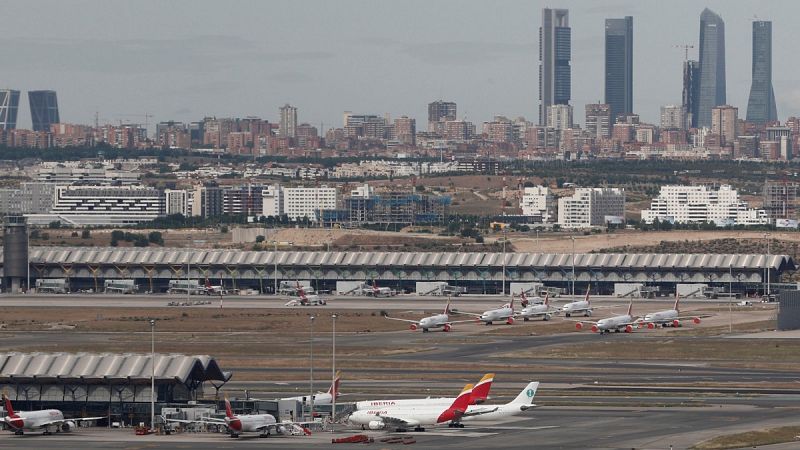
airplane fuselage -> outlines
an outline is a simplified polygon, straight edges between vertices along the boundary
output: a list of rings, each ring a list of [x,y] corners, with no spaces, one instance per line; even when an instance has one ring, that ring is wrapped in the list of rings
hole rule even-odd
[[[226,417],[225,422],[232,434],[242,432],[259,432],[266,433],[269,427],[276,424],[275,417],[269,414],[259,414],[257,415],[242,415],[231,417]]]
[[[488,325],[495,321],[508,321],[513,317],[514,313],[512,308],[508,307],[505,307],[496,309],[483,312],[479,317],[479,320],[486,323]]]
[[[592,316],[592,308],[589,302],[585,300],[580,301],[572,302],[563,305],[560,310],[568,317],[572,314],[579,313],[584,313],[585,316]]]
[[[449,316],[446,314],[439,314],[431,316],[420,319],[418,327],[425,331],[432,328],[439,328],[443,327],[449,323]]]
[[[644,316],[644,322],[650,322],[659,324],[670,323],[677,319],[679,316],[679,312],[674,309],[651,313]]]
[[[27,430],[31,431],[43,429],[45,427],[57,428],[57,425],[43,425],[46,423],[57,421],[64,421],[63,413],[59,410],[53,409],[25,412],[20,411],[16,413],[18,418],[8,416],[4,417],[4,421],[9,428],[13,430]]]
[[[552,314],[552,311],[548,305],[540,304],[536,304],[534,305],[528,306],[522,309],[519,315],[526,320],[530,318],[542,316],[544,320],[549,320]]]
[[[633,322],[632,316],[626,314],[609,318],[602,319],[598,321],[592,331],[604,332],[617,331],[622,331]]]
[[[332,403],[332,395],[329,393],[325,393],[321,392],[314,395],[313,399],[314,401],[314,405],[328,405]],[[304,406],[309,407],[311,406],[311,401],[310,396],[295,396],[297,397],[282,398],[279,400],[293,400],[301,402]]]

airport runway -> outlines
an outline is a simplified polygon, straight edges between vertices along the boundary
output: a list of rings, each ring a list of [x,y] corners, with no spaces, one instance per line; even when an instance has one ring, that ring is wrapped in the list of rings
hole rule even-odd
[[[784,409],[731,406],[684,408],[679,407],[655,408],[544,407],[528,411],[522,416],[501,422],[467,423],[465,429],[432,428],[420,433],[403,433],[415,437],[417,443],[411,448],[472,449],[500,448],[507,449],[594,449],[598,450],[627,448],[644,449],[684,449],[702,440],[722,434],[727,434],[759,428],[767,428],[795,423],[796,408]],[[223,434],[188,433],[169,436],[134,436],[132,429],[122,430],[88,429],[69,434],[46,436],[29,434],[21,437],[8,434],[0,435],[0,448],[39,449],[143,449],[213,449],[266,448],[287,449],[330,448],[331,437],[340,437],[363,433],[376,438],[375,444],[337,444],[335,448],[350,449],[373,448],[390,448],[394,446],[380,443],[379,439],[392,433],[377,431],[363,432],[358,428],[338,427],[336,432],[319,432],[307,437],[275,437],[265,438],[249,437],[233,440]]]

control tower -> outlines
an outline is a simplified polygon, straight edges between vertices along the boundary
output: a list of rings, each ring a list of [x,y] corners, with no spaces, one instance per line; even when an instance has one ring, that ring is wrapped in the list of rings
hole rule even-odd
[[[17,293],[21,292],[22,288],[28,289],[27,282],[29,274],[29,244],[27,222],[25,217],[21,216],[5,216],[3,224],[3,255],[4,259],[3,266],[3,279],[2,286],[4,292],[13,293]]]

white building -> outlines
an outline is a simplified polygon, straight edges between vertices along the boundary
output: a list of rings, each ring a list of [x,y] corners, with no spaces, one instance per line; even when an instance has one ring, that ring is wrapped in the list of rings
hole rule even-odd
[[[301,187],[287,188],[277,185],[265,186],[262,191],[262,207],[264,216],[279,216],[285,214],[292,220],[298,220],[306,217],[310,220],[315,222],[319,220],[320,211],[337,209],[337,192],[336,188],[324,186],[318,187]]]
[[[141,173],[137,172],[119,170],[104,168],[83,167],[42,165],[38,170],[37,177],[37,181],[48,182],[60,184],[87,183],[85,184],[111,184],[118,185],[122,184],[133,185],[140,183]]]
[[[573,196],[558,199],[558,224],[565,228],[589,228],[595,226],[604,226],[609,222],[618,223],[624,221],[625,205],[625,194],[624,189],[614,188],[576,188]]]
[[[273,216],[275,217],[280,216],[284,213],[283,206],[283,191],[280,185],[265,186],[262,192],[262,214],[267,217]]]
[[[310,220],[315,222],[319,220],[319,213],[323,210],[332,210],[337,208],[337,189],[332,187],[323,186],[313,188],[305,187],[287,188],[283,189],[283,205],[284,213],[292,220],[297,220],[306,217]]]
[[[651,201],[650,209],[642,210],[641,215],[642,221],[646,223],[652,223],[656,220],[677,223],[699,223],[714,222],[717,226],[740,225],[757,225],[770,223],[766,211],[750,208],[746,202],[741,200],[737,191],[728,185],[723,185],[716,189],[706,186],[671,185],[661,187],[659,195]]]
[[[561,130],[573,128],[573,109],[571,105],[557,104],[547,106],[546,126],[554,129]]]
[[[536,186],[532,187],[525,187],[520,204],[523,216],[536,217],[540,217],[543,222],[551,222],[555,217],[555,199],[548,187],[542,186]]]
[[[180,214],[184,216],[189,216],[190,209],[189,194],[187,190],[179,190],[167,189],[164,191],[165,197],[165,214],[168,215]]]
[[[161,192],[154,188],[142,186],[56,186],[53,206],[49,214],[32,214],[27,216],[31,224],[44,225],[56,221],[69,225],[117,225],[134,224],[153,220],[164,214],[164,198]]]

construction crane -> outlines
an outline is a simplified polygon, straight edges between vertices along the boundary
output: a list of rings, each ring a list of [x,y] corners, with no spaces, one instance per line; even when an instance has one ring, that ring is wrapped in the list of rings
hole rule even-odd
[[[685,44],[681,45],[673,45],[673,48],[680,48],[684,50],[685,54],[685,61],[688,61],[688,53],[689,49],[693,49],[694,47],[693,45]]]
[[[119,114],[114,117],[116,117],[120,120],[120,124],[122,124],[122,119],[127,119],[131,117],[144,117],[145,121],[145,129],[148,129],[149,121],[149,119],[153,117],[153,116],[147,113],[143,113],[145,114]]]

